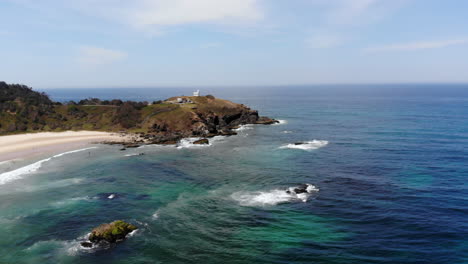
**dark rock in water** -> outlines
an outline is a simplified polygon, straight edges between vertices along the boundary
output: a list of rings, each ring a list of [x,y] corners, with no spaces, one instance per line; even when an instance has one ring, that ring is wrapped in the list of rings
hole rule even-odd
[[[80,243],[82,247],[88,248],[92,248],[93,244],[94,243],[90,242],[86,241],[87,242],[82,242]]]
[[[136,148],[140,146],[139,144],[131,143],[125,143],[124,146],[126,148]]]
[[[88,238],[91,243],[99,243],[103,241],[110,243],[115,243],[124,240],[127,235],[138,228],[135,226],[120,220],[118,220],[108,224],[103,224],[93,229],[91,233]]]
[[[140,153],[137,155],[141,156],[146,154],[145,153]]]
[[[234,131],[230,130],[221,130],[223,131],[219,131],[219,135],[224,136],[228,136],[237,135],[238,133]]]
[[[279,121],[277,120],[266,117],[259,117],[257,121],[254,123],[258,124],[269,125],[279,123]]]
[[[307,188],[308,188],[308,184],[301,184],[301,185],[295,188],[294,187],[294,192],[297,194],[304,193],[308,193]]]
[[[120,151],[125,151],[127,149],[125,148],[121,148]]]
[[[308,143],[301,142],[297,142],[293,144],[296,145],[303,145]]]
[[[209,144],[209,140],[205,138],[203,139],[197,140],[192,143],[194,144],[198,144],[200,145],[205,144]]]
[[[307,184],[302,184],[292,190],[295,194],[308,193],[307,189],[309,185]],[[292,192],[289,190],[288,190],[285,192],[289,194]]]

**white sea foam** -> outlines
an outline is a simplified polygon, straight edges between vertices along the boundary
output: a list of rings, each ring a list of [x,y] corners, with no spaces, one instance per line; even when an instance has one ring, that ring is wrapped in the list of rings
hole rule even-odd
[[[288,188],[289,193],[285,190],[276,189],[268,191],[244,192],[237,192],[231,195],[231,198],[239,202],[240,205],[245,206],[269,206],[276,205],[282,203],[297,201],[307,202],[307,201],[311,194],[319,191],[319,189],[313,185],[308,184],[307,193],[303,193],[297,194],[293,191],[295,187]]]
[[[112,194],[110,195],[106,198],[111,199],[115,198],[115,194]]]
[[[0,174],[0,185],[2,185],[15,180],[21,179],[23,175],[35,172],[36,171],[41,167],[43,163],[50,160],[52,158],[48,158],[36,162],[32,164],[16,169],[12,171],[7,172]]]
[[[160,213],[160,209],[156,210],[156,211],[152,216],[153,219],[155,220],[159,218]]]
[[[289,122],[286,120],[276,120],[279,122],[272,125],[281,125],[286,124]]]
[[[41,167],[43,163],[51,160],[51,159],[60,157],[69,154],[87,150],[96,148],[98,147],[89,147],[91,148],[87,148],[70,151],[58,154],[51,157],[36,162],[17,169],[7,172],[0,174],[0,185],[2,185],[15,180],[21,179],[23,175],[24,175],[36,172]]]
[[[294,133],[292,131],[284,130],[286,131],[282,131],[282,133],[289,134],[290,133]]]
[[[60,157],[65,155],[74,153],[79,152],[85,151],[86,150],[95,149],[98,147],[88,147],[90,148],[86,148],[75,150],[70,151],[58,154],[53,156],[52,158],[55,158]]]
[[[177,145],[177,149],[192,148],[202,148],[211,146],[214,144],[224,141],[224,139],[227,137],[223,136],[216,136],[212,138],[207,139],[209,140],[209,144],[194,144],[192,143],[202,138],[187,138],[180,140],[179,144],[178,142]]]
[[[133,154],[126,154],[125,157],[137,156],[140,154],[136,153],[131,153]]]
[[[238,132],[241,131],[249,130],[254,128],[252,124],[248,124],[244,125],[239,126],[239,128],[233,129]]]
[[[313,150],[321,148],[327,145],[328,145],[329,142],[325,140],[311,140],[313,141],[304,142],[300,144],[289,144],[279,147],[282,149],[287,149],[285,148],[294,149],[309,150]]]
[[[90,199],[90,198],[86,196],[84,197],[77,197],[66,199],[61,201],[57,201],[50,204],[53,207],[61,207],[76,203],[82,201],[89,201]]]

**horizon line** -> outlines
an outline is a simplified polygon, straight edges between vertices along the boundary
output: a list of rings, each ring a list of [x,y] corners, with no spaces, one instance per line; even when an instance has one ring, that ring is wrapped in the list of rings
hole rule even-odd
[[[83,86],[75,86],[53,87],[44,87],[38,86],[37,88],[33,86],[25,85],[33,88],[34,89],[40,89],[44,90],[53,89],[153,89],[157,88],[161,89],[182,88],[251,88],[275,88],[290,87],[335,86],[352,86],[367,85],[365,86],[374,85],[378,86],[399,85],[468,85],[468,81],[466,82],[376,82],[348,83],[321,83],[299,84],[285,84],[263,85],[151,85],[129,86]]]

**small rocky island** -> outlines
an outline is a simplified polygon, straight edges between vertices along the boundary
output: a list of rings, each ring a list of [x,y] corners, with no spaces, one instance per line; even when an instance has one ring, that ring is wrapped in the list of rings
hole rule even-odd
[[[150,102],[123,101],[118,99],[112,100],[103,100],[96,98],[85,99],[78,102],[54,102],[44,93],[39,93],[24,85],[8,84],[0,81],[0,135],[30,132],[57,132],[71,130],[89,130],[121,133],[127,135],[126,140],[121,142],[106,142],[112,144],[123,144],[124,148],[137,147],[142,144],[175,144],[183,138],[196,137],[203,139],[196,144],[209,144],[208,138],[220,135],[227,136],[236,134],[235,129],[242,125],[251,124],[261,124],[265,125],[277,123],[279,121],[266,117],[259,116],[258,112],[244,105],[217,98],[211,95],[201,96],[199,92],[195,93],[191,96],[184,96],[172,97],[165,100]]]
[[[91,233],[88,238],[89,241],[80,242],[82,247],[90,248],[101,243],[113,244],[124,240],[128,234],[138,229],[133,225],[120,220],[118,220],[111,223],[101,225],[93,229]]]

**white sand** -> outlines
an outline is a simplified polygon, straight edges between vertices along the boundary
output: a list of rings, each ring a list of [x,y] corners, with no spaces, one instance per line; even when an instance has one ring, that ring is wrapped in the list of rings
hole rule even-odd
[[[61,150],[78,148],[91,143],[107,141],[123,141],[128,139],[128,137],[119,135],[118,133],[114,133],[91,131],[68,131],[64,132],[49,132],[25,134],[16,135],[0,136],[0,161],[22,158],[29,156],[34,155]]]

